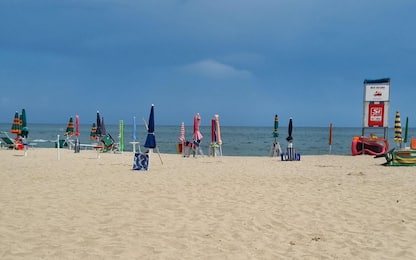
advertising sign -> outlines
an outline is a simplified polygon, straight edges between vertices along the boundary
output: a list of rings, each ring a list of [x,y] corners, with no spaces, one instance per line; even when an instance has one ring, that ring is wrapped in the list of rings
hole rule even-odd
[[[384,103],[378,104],[370,103],[368,109],[368,127],[380,127],[384,126]]]

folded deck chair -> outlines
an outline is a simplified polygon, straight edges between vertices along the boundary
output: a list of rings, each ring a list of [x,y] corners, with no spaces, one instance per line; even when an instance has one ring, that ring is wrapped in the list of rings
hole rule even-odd
[[[2,141],[8,149],[14,149],[16,148],[16,144],[15,144],[14,140],[9,137],[6,132],[1,132],[1,136],[0,137]]]
[[[106,134],[101,140],[102,145],[103,147],[102,151],[104,152],[113,151],[113,152],[118,151],[118,147],[115,142],[115,141],[110,134]]]

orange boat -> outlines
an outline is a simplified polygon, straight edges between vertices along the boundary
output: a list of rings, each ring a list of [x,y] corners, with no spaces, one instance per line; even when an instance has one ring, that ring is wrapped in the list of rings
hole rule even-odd
[[[389,146],[389,142],[385,139],[384,138],[372,137],[354,136],[352,142],[351,147],[352,155],[360,155],[364,153],[364,154],[375,155],[380,155],[385,154],[388,150]]]

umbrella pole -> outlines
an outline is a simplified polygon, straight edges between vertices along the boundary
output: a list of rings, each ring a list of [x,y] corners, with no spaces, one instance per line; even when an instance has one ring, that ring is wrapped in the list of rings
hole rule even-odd
[[[60,160],[60,150],[59,137],[61,136],[57,135],[57,160]]]
[[[163,162],[160,154],[159,147],[156,147],[157,152],[162,165],[163,165]]]

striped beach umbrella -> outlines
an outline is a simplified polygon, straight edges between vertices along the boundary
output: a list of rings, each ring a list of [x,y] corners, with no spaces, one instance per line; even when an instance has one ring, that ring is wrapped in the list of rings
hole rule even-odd
[[[74,135],[74,126],[73,117],[70,117],[69,121],[68,122],[66,130],[64,135],[70,137]]]
[[[96,131],[97,133],[97,128],[96,123],[92,123],[92,125],[90,133],[90,140],[95,140],[97,139],[97,135]]]
[[[19,135],[21,134],[21,120],[17,111],[16,110],[14,117],[11,129],[10,130],[11,133]]]
[[[185,126],[183,121],[181,124],[180,130],[180,134],[179,138],[178,138],[181,143],[184,143],[186,141],[185,136]]]
[[[399,111],[396,111],[394,127],[395,136],[394,137],[394,142],[399,143],[401,143],[403,139],[402,138],[402,133],[401,120]]]
[[[80,135],[80,126],[79,115],[76,115],[75,118],[75,135],[77,138],[77,140]]]
[[[274,118],[274,128],[273,137],[276,138],[279,136],[278,129],[279,125],[278,116],[277,113]]]

